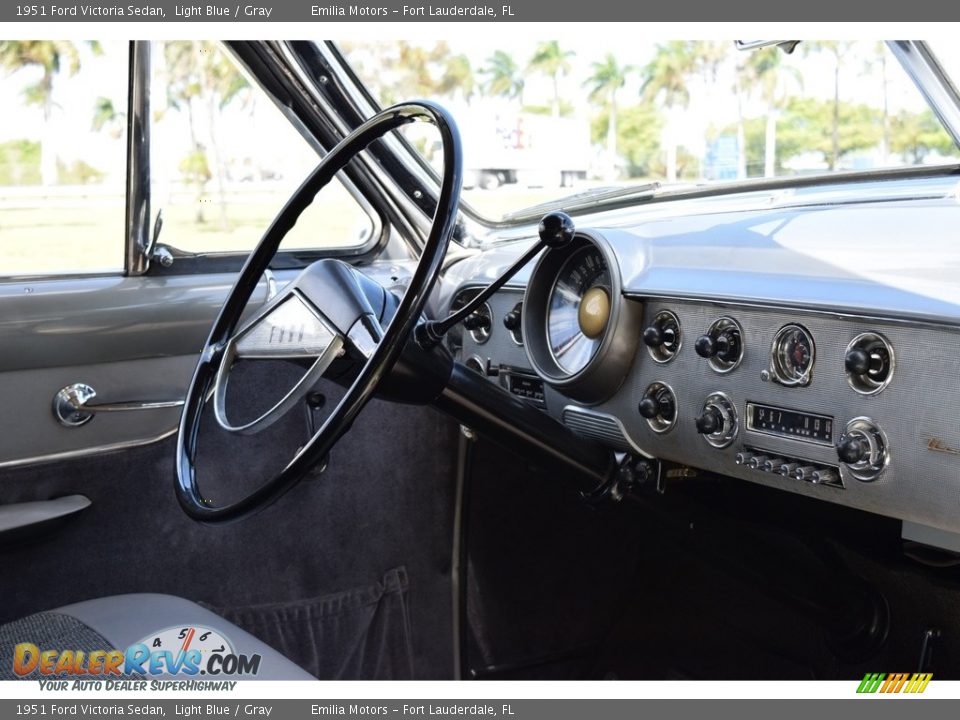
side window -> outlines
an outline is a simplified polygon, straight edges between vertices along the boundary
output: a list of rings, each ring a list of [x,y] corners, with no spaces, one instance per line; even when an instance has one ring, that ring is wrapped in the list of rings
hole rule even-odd
[[[217,43],[198,41],[156,42],[153,48],[151,153],[152,207],[163,210],[164,224],[160,242],[186,252],[250,252],[287,199],[319,161],[319,156],[261,88],[245,75],[229,52]],[[283,242],[282,249],[325,249],[359,247],[368,242],[374,229],[371,217],[338,180],[322,190]]]
[[[129,45],[125,42],[65,41],[10,41],[0,41],[0,106],[4,115],[0,128],[0,276],[122,271],[124,254],[126,150],[126,121]]]

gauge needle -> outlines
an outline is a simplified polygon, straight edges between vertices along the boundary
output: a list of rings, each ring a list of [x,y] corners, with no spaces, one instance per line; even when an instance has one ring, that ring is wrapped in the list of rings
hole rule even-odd
[[[185,653],[188,649],[191,642],[196,632],[195,628],[191,627],[189,630],[181,648],[181,653]]]

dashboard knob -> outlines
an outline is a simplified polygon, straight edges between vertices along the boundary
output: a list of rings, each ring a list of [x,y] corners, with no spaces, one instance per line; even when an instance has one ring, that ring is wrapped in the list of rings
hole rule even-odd
[[[645,344],[650,347],[660,347],[664,342],[663,332],[660,327],[656,325],[651,325],[644,329],[642,338]]]
[[[855,464],[863,460],[869,454],[869,448],[864,440],[859,438],[844,435],[840,439],[837,444],[836,448],[839,459],[846,464],[850,465]]]
[[[490,318],[485,314],[478,312],[474,312],[466,317],[463,321],[463,326],[468,330],[474,330],[481,329],[490,330]]]
[[[654,397],[647,396],[640,400],[638,408],[640,415],[648,419],[655,419],[660,413],[660,405]]]
[[[783,458],[772,457],[765,460],[759,468],[761,471],[769,473],[778,473],[780,468],[784,463]]]
[[[845,356],[845,366],[846,370],[855,375],[863,375],[869,372],[871,368],[871,358],[869,353],[865,350],[858,347],[850,349]]]
[[[539,240],[545,245],[552,248],[560,248],[570,244],[574,239],[576,231],[574,221],[568,214],[558,211],[554,211],[543,216],[538,227]]]
[[[517,310],[513,310],[505,314],[502,321],[505,328],[511,331],[519,329],[521,322],[521,314]]]
[[[820,468],[813,472],[810,478],[811,482],[815,484],[834,485],[840,482],[840,479],[836,472],[827,468]]]
[[[695,350],[698,355],[705,358],[710,358],[716,355],[719,350],[717,340],[710,335],[702,335],[695,341]]]
[[[696,418],[695,423],[698,434],[711,435],[723,430],[724,425],[724,420],[720,411],[712,407],[708,407]]]

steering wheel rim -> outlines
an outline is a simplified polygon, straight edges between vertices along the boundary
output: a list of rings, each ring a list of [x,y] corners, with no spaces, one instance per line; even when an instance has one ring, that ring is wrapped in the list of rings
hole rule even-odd
[[[392,368],[421,317],[427,299],[437,279],[456,223],[463,170],[462,151],[456,123],[446,110],[433,102],[417,100],[386,108],[362,124],[330,151],[285,204],[244,264],[213,325],[188,388],[178,430],[176,453],[176,494],[183,511],[198,522],[217,523],[237,520],[267,507],[295,485],[328,452],[352,424]],[[432,223],[419,262],[389,324],[340,402],[310,439],[280,472],[243,498],[218,507],[205,500],[197,482],[195,463],[200,420],[211,386],[215,382],[244,309],[287,232],[321,189],[363,149],[389,132],[417,120],[435,124],[441,136],[443,151],[443,173]]]

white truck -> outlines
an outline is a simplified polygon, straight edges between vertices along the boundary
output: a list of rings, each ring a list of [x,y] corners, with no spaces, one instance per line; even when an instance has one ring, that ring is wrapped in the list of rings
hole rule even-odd
[[[530,187],[569,187],[587,178],[592,155],[589,123],[584,119],[515,112],[484,112],[472,108],[461,123],[464,146],[465,175],[464,186],[492,189],[508,184]]]

